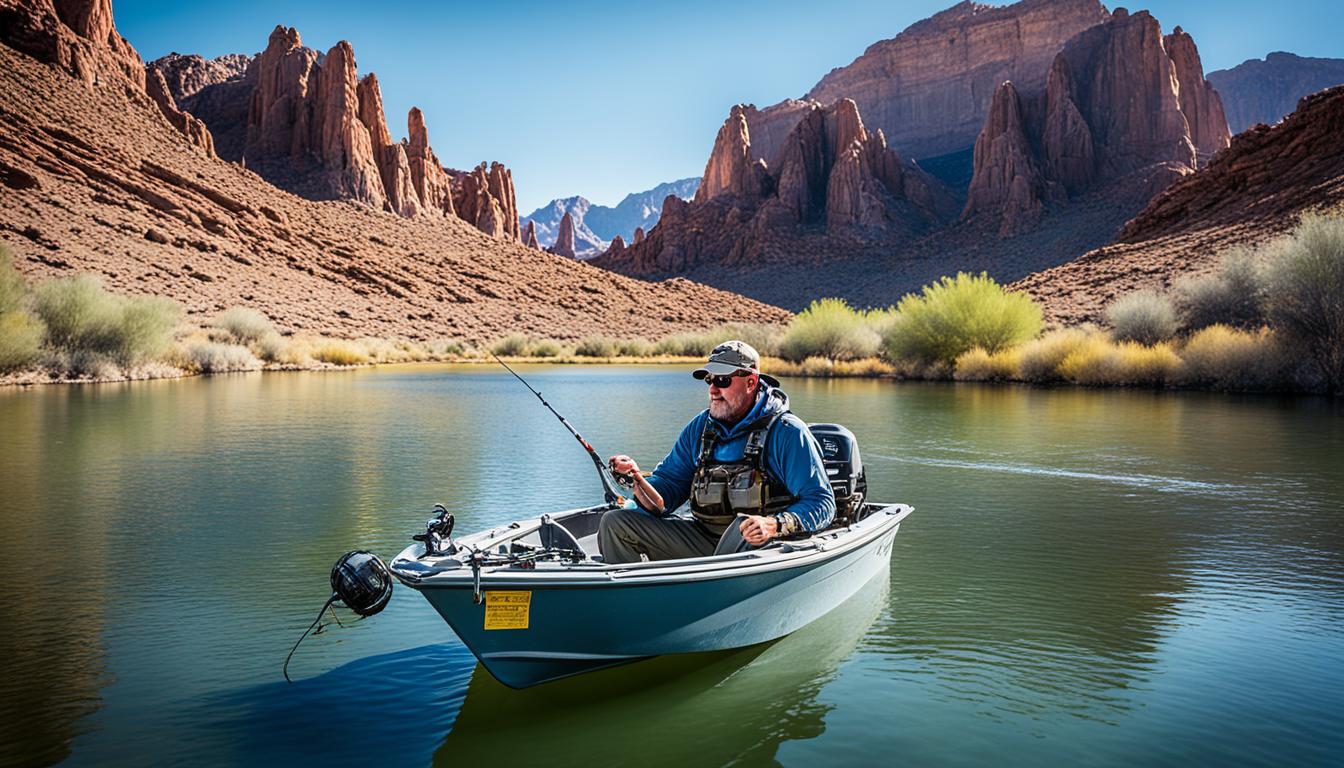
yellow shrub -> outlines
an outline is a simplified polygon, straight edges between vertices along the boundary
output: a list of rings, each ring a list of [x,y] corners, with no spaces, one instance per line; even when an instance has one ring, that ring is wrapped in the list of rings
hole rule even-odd
[[[335,365],[355,365],[369,362],[369,355],[362,345],[357,342],[337,339],[327,339],[318,343],[311,352],[312,359]]]
[[[1020,353],[1018,348],[1005,349],[991,355],[982,348],[976,347],[956,358],[953,377],[960,381],[1005,381],[1014,380],[1019,377]]]
[[[1214,325],[1203,329],[1189,339],[1181,353],[1185,364],[1184,381],[1188,384],[1226,390],[1261,390],[1287,385],[1288,369],[1286,356],[1274,333],[1267,328],[1252,332],[1236,330],[1223,325]]]
[[[1057,370],[1064,379],[1083,385],[1101,385],[1159,386],[1177,379],[1182,363],[1169,343],[1147,346],[1133,342],[1113,343],[1102,334],[1092,334],[1064,358]]]
[[[1040,338],[1028,341],[1015,348],[1019,357],[1018,374],[1023,381],[1038,382],[1057,381],[1061,378],[1058,369],[1064,359],[1087,343],[1090,333],[1082,329],[1071,328],[1049,332]]]

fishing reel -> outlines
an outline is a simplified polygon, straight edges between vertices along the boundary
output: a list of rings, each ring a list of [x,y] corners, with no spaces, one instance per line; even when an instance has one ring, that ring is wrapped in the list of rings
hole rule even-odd
[[[434,504],[434,510],[437,514],[426,522],[426,529],[424,533],[413,535],[412,540],[425,543],[425,557],[443,555],[455,553],[458,548],[451,538],[455,521],[453,515],[441,504]]]

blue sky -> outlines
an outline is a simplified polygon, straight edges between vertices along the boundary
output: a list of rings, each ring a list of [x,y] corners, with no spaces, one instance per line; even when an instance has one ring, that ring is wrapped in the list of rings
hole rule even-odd
[[[894,36],[904,27],[952,4],[952,0],[899,2],[868,0],[658,3],[590,2],[444,3],[240,0],[209,3],[113,0],[117,27],[148,61],[172,51],[213,56],[260,51],[275,24],[297,27],[306,45],[325,51],[342,38],[353,44],[360,73],[377,72],[393,137],[405,137],[405,115],[412,105],[424,110],[433,148],[446,165],[466,169],[485,159],[502,161],[512,168],[522,214],[555,198],[581,194],[597,203],[615,205],[625,194],[678,178],[700,175],[717,130],[732,103],[751,102],[763,106],[804,93],[829,70],[849,63],[873,42]],[[1164,0],[1127,6],[1150,9],[1167,31],[1180,24],[1196,38],[1207,72],[1281,49],[1308,56],[1344,57],[1344,2],[1320,0],[1269,3],[1264,0]]]

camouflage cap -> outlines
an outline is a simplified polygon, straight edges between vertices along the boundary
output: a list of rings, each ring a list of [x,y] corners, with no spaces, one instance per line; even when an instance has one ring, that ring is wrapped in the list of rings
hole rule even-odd
[[[729,340],[715,347],[711,352],[705,365],[695,370],[692,375],[698,380],[710,375],[729,375],[742,371],[746,371],[758,374],[761,379],[772,386],[779,386],[779,381],[774,377],[760,372],[759,367],[760,356],[752,346],[741,340]]]

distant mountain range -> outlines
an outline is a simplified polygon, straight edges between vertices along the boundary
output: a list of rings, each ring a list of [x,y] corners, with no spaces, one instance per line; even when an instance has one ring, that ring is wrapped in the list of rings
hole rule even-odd
[[[1231,131],[1239,133],[1259,123],[1273,125],[1296,109],[1299,98],[1344,83],[1344,59],[1302,57],[1288,52],[1272,52],[1263,59],[1250,59],[1231,69],[1211,72],[1206,77],[1220,93]]]
[[[555,244],[561,220],[566,212],[570,213],[575,225],[575,239],[576,255],[580,258],[588,258],[604,252],[618,234],[627,243],[633,242],[636,229],[642,227],[647,234],[660,219],[664,200],[671,194],[683,199],[692,199],[702,179],[695,177],[660,184],[652,189],[629,194],[615,207],[595,205],[582,196],[554,200],[523,219],[521,225],[525,229],[529,220],[534,223],[538,240],[542,247],[549,247]]]

